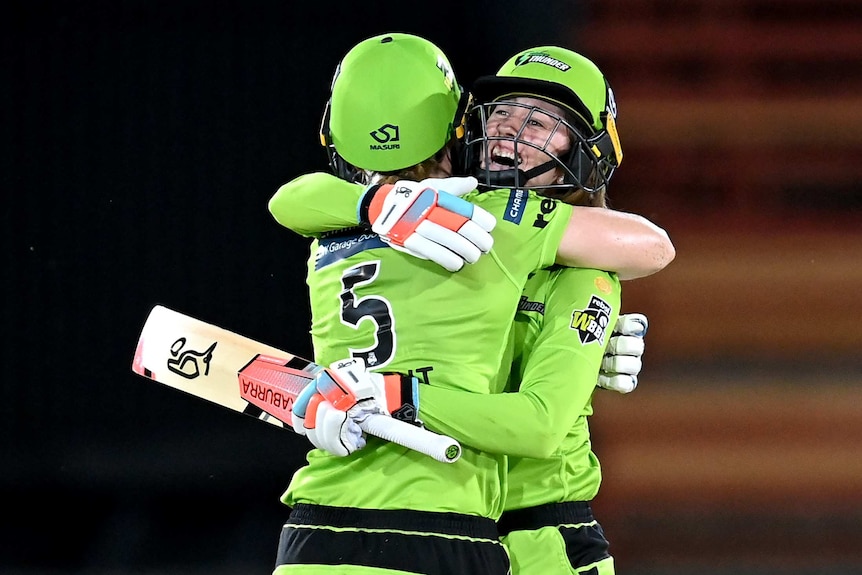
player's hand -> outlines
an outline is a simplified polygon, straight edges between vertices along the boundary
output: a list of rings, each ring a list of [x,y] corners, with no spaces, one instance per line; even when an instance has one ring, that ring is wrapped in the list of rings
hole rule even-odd
[[[366,443],[365,435],[359,426],[358,422],[350,417],[347,412],[336,409],[317,392],[314,385],[310,385],[306,388],[314,391],[308,393],[306,398],[300,403],[301,394],[297,397],[292,412],[292,424],[294,431],[301,435],[305,435],[316,448],[324,450],[336,456],[345,456],[365,447]]]
[[[642,367],[642,357],[645,348],[644,337],[648,328],[648,321],[646,315],[635,313],[620,315],[614,328],[599,374],[597,383],[599,387],[623,393],[628,393],[634,390],[638,384],[638,376]]]
[[[427,178],[419,182],[419,184],[453,195],[459,198],[477,189],[478,181],[475,177],[470,176],[464,177],[451,176],[443,178]]]
[[[496,218],[484,209],[458,197],[477,188],[477,180],[472,177],[453,178],[427,179],[420,182],[400,180],[394,184],[376,185],[368,188],[359,203],[359,221],[370,225],[372,230],[393,247],[422,259],[430,260],[453,272],[461,269],[465,263],[475,263],[481,255],[490,251],[493,245],[493,238],[490,234],[496,224]]]
[[[421,425],[418,416],[418,381],[415,377],[398,374],[381,374],[368,371],[363,360],[359,358],[349,358],[333,363],[316,377],[314,383],[318,393],[339,410],[345,411],[354,419],[359,422],[370,413],[381,413],[415,425]]]
[[[393,415],[400,420],[419,425],[416,404],[412,400],[413,396],[418,397],[417,382],[415,378],[399,375],[383,375],[367,371],[363,359],[351,358],[334,363],[317,375],[313,383],[305,388],[296,398],[292,412],[292,424],[296,432],[307,436],[314,446],[337,456],[346,456],[364,447],[366,443],[365,436],[358,425],[371,414]]]
[[[324,398],[317,388],[316,381],[322,377],[328,378],[327,370],[322,370],[317,377],[296,396],[291,413],[291,424],[295,432],[301,435],[305,435],[314,446],[337,456],[346,456],[366,446],[365,435],[359,425],[369,409],[369,413],[380,412],[372,402],[362,406],[352,403],[353,413],[338,408]]]

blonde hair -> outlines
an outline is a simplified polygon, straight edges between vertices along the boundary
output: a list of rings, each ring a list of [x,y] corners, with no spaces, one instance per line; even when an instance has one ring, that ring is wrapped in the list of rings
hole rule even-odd
[[[420,181],[430,177],[443,177],[452,175],[442,168],[442,162],[457,141],[454,137],[440,150],[433,156],[418,164],[404,169],[392,172],[385,172],[379,173],[379,183],[386,184],[393,184],[399,180],[403,180]]]
[[[548,188],[541,190],[537,190],[537,194],[547,197],[553,198],[569,205],[608,208],[608,204],[606,190],[606,186],[595,192],[587,192],[580,187],[558,188]],[[590,175],[590,180],[594,180],[596,173]]]

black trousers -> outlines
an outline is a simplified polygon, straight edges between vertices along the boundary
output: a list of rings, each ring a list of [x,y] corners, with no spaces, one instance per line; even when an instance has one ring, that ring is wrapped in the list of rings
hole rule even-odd
[[[426,575],[508,575],[510,571],[508,555],[500,541],[495,522],[490,519],[458,514],[395,510],[371,510],[299,504],[293,509],[281,532],[276,565],[298,564],[353,565],[390,569]]]

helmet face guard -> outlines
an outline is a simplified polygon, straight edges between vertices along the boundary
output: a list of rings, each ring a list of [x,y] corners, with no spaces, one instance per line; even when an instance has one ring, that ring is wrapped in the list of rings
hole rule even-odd
[[[511,135],[489,135],[487,125],[494,109],[501,101],[474,105],[468,116],[467,133],[465,141],[465,162],[469,173],[477,178],[481,187],[486,189],[503,188],[525,188],[529,180],[552,169],[559,168],[562,174],[562,181],[542,186],[531,185],[532,189],[553,189],[568,190],[580,188],[589,193],[605,189],[618,164],[616,147],[606,131],[583,137],[584,127],[576,128],[573,121],[542,108],[512,101],[505,101],[505,105],[524,108],[526,114],[520,127]],[[533,115],[539,113],[555,122],[543,142],[528,141],[522,137]],[[549,161],[525,171],[517,166],[522,165],[521,151],[525,148],[531,148],[547,155]],[[555,134],[565,132],[569,142],[568,149],[556,154],[549,150],[550,143]],[[514,158],[500,158],[492,155],[496,142],[508,142],[514,152]],[[492,163],[506,165],[511,163],[511,169],[493,170],[489,168]]]
[[[472,108],[468,120],[465,160],[470,172],[477,177],[481,186],[488,188],[511,187],[524,187],[529,179],[557,167],[562,175],[562,182],[540,187],[531,184],[529,188],[580,188],[589,193],[604,190],[623,157],[615,123],[616,105],[612,91],[605,77],[593,62],[581,55],[558,46],[543,46],[526,50],[512,57],[492,76],[481,77],[473,84],[473,96],[479,104]],[[555,119],[551,134],[566,130],[571,145],[565,153],[548,154],[548,142],[537,146],[519,137],[526,129],[525,125],[507,137],[488,135],[488,121],[495,106],[504,102],[508,106],[521,106]],[[550,159],[541,166],[527,171],[517,169],[522,160],[517,153],[527,147],[547,153]],[[508,141],[507,148],[515,147],[515,160],[492,162],[494,141]],[[550,109],[519,104],[513,100],[520,97],[532,98],[551,103]],[[495,173],[487,167],[493,163],[512,166]],[[549,110],[562,110],[562,117]]]

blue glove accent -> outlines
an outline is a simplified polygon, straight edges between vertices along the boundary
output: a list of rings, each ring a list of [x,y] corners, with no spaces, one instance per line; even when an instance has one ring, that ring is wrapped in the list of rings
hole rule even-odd
[[[435,192],[431,188],[426,188],[420,192],[419,195],[399,219],[400,222],[406,222],[413,223],[419,220],[428,210],[434,202]]]
[[[328,372],[321,372],[315,379],[314,386],[324,397],[328,397],[328,394],[332,392],[332,390],[336,388],[340,389],[340,387]]]
[[[419,380],[416,376],[411,377],[412,383],[412,402],[415,408],[418,417],[420,396],[419,389]]]
[[[437,201],[438,205],[451,212],[456,213],[469,219],[473,217],[473,204],[463,199],[443,191],[438,191],[438,197]]]
[[[631,337],[637,337],[642,338],[646,335],[648,328],[648,324],[636,314],[627,314],[626,316],[627,320],[642,327],[642,332],[637,333],[625,334]]]
[[[305,419],[308,403],[317,391],[317,386],[312,382],[305,386],[301,392],[297,396],[293,404],[292,411],[299,417]]]

